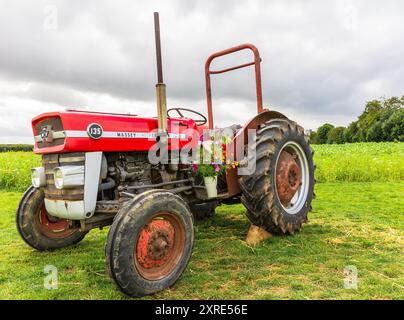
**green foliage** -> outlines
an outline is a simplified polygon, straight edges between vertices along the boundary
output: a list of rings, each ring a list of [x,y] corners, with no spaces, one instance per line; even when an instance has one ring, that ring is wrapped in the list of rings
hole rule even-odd
[[[352,122],[344,132],[344,141],[348,143],[360,142],[359,141],[359,130],[357,121],[353,122]]]
[[[402,109],[395,110],[390,116],[382,125],[382,129],[387,141],[404,141],[404,109],[400,108]]]
[[[25,144],[0,144],[0,154],[1,152],[16,151],[32,151],[33,149],[33,145]]]
[[[364,112],[359,116],[358,120],[358,124],[360,141],[370,141],[368,140],[367,139],[367,133],[370,128],[378,121],[383,111],[383,105],[381,101],[377,100],[367,101]]]
[[[316,141],[318,144],[323,144],[327,143],[328,137],[329,132],[334,128],[334,126],[330,124],[326,123],[318,128],[317,132],[317,136]]]
[[[382,128],[382,124],[384,124],[380,121],[376,121],[368,130],[365,134],[366,134],[366,141],[370,141],[379,142],[386,140],[385,139]]]
[[[318,143],[317,140],[317,132],[313,130],[308,130],[307,134],[308,134],[310,141],[312,144],[316,144]]]
[[[325,124],[318,128],[316,132],[309,130],[312,143],[319,144],[329,143],[332,144],[360,142],[404,141],[404,95],[400,98],[396,97],[392,97],[388,99],[384,99],[368,101],[363,112],[358,118],[358,120],[353,122],[344,131],[341,127],[335,128],[330,124]]]
[[[218,176],[226,171],[226,167],[225,165],[217,164],[204,164],[200,163],[202,164],[192,165],[193,169],[196,173],[202,177],[214,177]]]
[[[341,144],[345,142],[344,137],[344,133],[346,129],[347,128],[341,127],[336,127],[331,129],[327,136],[327,143],[330,144]]]

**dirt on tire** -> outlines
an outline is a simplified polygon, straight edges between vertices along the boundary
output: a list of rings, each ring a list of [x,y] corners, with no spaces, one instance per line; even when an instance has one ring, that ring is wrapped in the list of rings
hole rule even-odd
[[[250,175],[239,176],[239,181],[242,192],[241,200],[247,210],[246,214],[252,224],[256,225],[263,228],[273,234],[283,234],[287,233],[292,234],[301,229],[303,223],[308,222],[308,213],[312,208],[311,203],[314,196],[314,186],[315,182],[314,175],[313,151],[310,145],[308,136],[304,132],[303,128],[292,121],[287,119],[272,119],[259,126],[253,146],[256,150],[256,165],[255,172]],[[276,188],[276,163],[279,155],[283,147],[288,141],[292,141],[300,146],[303,151],[307,159],[309,176],[307,180],[308,186],[307,196],[302,207],[298,212],[291,214],[286,211],[278,196]],[[249,161],[252,159],[249,154]]]
[[[178,279],[186,268],[192,253],[194,239],[193,218],[188,206],[181,197],[170,192],[161,190],[152,190],[142,193],[126,203],[119,211],[109,231],[105,249],[107,269],[111,277],[120,291],[131,297],[140,297],[160,291],[173,285]],[[149,230],[149,226],[153,223],[155,218],[159,219],[161,215],[171,215],[180,227],[181,231],[177,238],[182,239],[178,245],[174,242],[170,244],[174,249],[169,253],[168,258],[161,267],[142,265],[146,263],[142,259],[146,258],[149,263],[160,263],[164,259],[164,255],[158,259],[152,259],[148,256],[140,259],[138,251],[139,243],[144,230]],[[157,274],[153,273],[153,268],[157,269]]]
[[[80,242],[88,232],[81,232],[78,227],[71,228],[68,220],[53,218],[47,215],[44,211],[44,194],[42,190],[35,188],[31,186],[27,189],[19,203],[16,213],[16,222],[17,228],[23,240],[29,245],[35,249],[41,251],[48,251],[66,247]]]

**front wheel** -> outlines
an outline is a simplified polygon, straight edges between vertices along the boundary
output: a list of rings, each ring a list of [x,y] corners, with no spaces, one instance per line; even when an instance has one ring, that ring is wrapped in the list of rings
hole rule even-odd
[[[307,216],[311,208],[311,204],[314,194],[314,174],[313,151],[310,146],[308,137],[304,133],[304,129],[291,120],[283,119],[273,119],[263,124],[258,128],[254,144],[256,148],[255,157],[249,156],[249,160],[256,160],[256,170],[251,175],[238,177],[242,191],[241,201],[247,209],[247,215],[252,223],[274,234],[294,233],[300,229],[303,223],[307,221]]]
[[[68,219],[60,219],[49,215],[45,208],[44,199],[44,192],[31,186],[24,194],[21,200],[16,213],[16,222],[17,228],[23,240],[32,247],[40,251],[51,250],[57,249],[69,246],[79,242],[84,238],[87,232],[81,232],[78,227],[73,227]]]
[[[172,286],[178,279],[185,269],[191,256],[194,241],[193,218],[188,206],[179,196],[166,191],[152,190],[139,195],[123,207],[118,213],[108,234],[106,249],[106,261],[109,274],[119,289],[128,296],[139,297],[151,294]]]

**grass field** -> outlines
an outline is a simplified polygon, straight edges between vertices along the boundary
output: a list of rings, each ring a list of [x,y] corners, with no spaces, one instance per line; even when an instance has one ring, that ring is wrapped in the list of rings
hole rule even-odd
[[[244,241],[249,226],[243,205],[221,206],[214,218],[196,224],[196,242],[191,262],[179,282],[172,288],[149,298],[194,299],[314,299],[404,299],[404,143],[362,143],[341,145],[315,145],[316,176],[318,183],[316,189],[317,197],[314,201],[309,223],[303,227],[302,231],[293,236],[274,237],[253,248],[247,246]],[[126,299],[115,288],[106,272],[103,250],[108,230],[93,230],[76,246],[49,253],[39,253],[29,247],[20,239],[15,226],[15,210],[23,190],[30,184],[30,167],[40,166],[40,158],[28,152],[7,152],[0,155],[0,299]],[[43,269],[47,265],[57,266],[59,273],[59,289],[47,290],[43,288],[44,275]],[[359,272],[357,289],[344,289],[344,267],[354,265]]]
[[[302,231],[293,236],[274,237],[253,248],[247,246],[244,241],[249,225],[241,205],[221,206],[214,218],[196,224],[196,242],[191,262],[180,280],[174,287],[150,298],[193,299],[240,299],[404,299],[404,211],[403,184],[399,182],[375,183],[325,183],[317,185],[317,196],[309,223],[303,227]],[[0,202],[2,206],[0,221],[0,299],[126,299],[114,287],[106,272],[103,252],[107,231],[93,230],[79,245],[50,253],[40,253],[28,247],[18,236],[14,220],[14,212],[22,193],[0,191]],[[43,288],[43,267],[48,264],[56,266],[59,272],[59,289],[50,291]],[[358,289],[344,289],[344,267],[354,265],[358,270]]]

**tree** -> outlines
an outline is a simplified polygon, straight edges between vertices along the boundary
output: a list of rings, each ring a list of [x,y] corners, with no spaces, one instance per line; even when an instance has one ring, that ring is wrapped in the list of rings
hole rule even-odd
[[[348,143],[360,142],[359,141],[359,130],[357,121],[353,121],[355,122],[351,122],[344,132],[344,141]]]
[[[372,127],[375,122],[379,120],[380,113],[384,110],[383,109],[382,101],[378,100],[367,101],[364,112],[360,115],[358,119],[359,137],[359,141],[368,141],[367,138],[367,131]]]
[[[334,128],[331,124],[327,123],[319,127],[316,132],[309,130],[308,133],[312,142],[317,144],[332,143],[349,143],[371,141],[379,142],[380,141],[404,141],[404,95],[399,98],[394,96],[387,99],[385,98],[377,99],[366,102],[365,109],[359,117],[357,121],[351,122],[347,128],[341,127]]]
[[[385,99],[368,101],[365,108],[364,112],[360,115],[358,121],[359,133],[359,137],[360,141],[384,141],[391,140],[387,131],[382,130],[383,124],[391,117],[393,113],[402,108],[404,104],[404,96],[400,98],[392,96],[394,97],[387,99]]]
[[[383,123],[381,128],[384,134],[387,138],[385,139],[388,141],[404,141],[404,109],[400,107],[400,109],[395,110],[387,120]]]
[[[327,143],[328,138],[328,134],[334,127],[334,126],[328,123],[326,123],[318,128],[317,133],[317,137],[316,142],[319,144],[323,144]]]
[[[366,137],[366,141],[379,142],[384,141],[385,139],[385,135],[383,134],[382,125],[383,124],[381,120],[377,121],[367,130]]]
[[[327,144],[342,144],[345,142],[344,137],[344,132],[346,129],[345,127],[339,126],[341,127],[336,127],[331,129],[328,134]]]
[[[310,141],[313,144],[317,144],[317,132],[313,130],[308,130],[308,133]]]
[[[400,98],[394,96],[392,97],[383,101],[383,105],[384,109],[388,109],[397,110],[401,108],[404,104],[404,96],[403,96]]]

